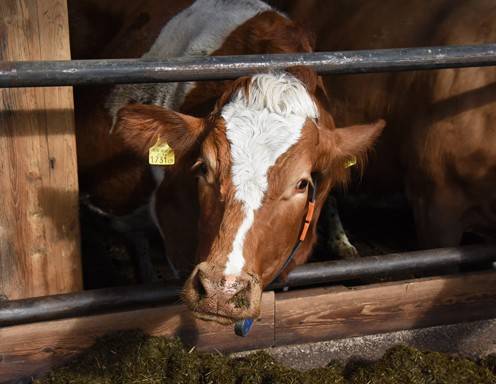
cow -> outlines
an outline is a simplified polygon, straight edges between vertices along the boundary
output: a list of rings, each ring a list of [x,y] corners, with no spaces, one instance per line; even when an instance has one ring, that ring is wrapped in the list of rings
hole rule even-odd
[[[130,184],[137,185],[137,195],[149,187],[150,178],[156,181],[150,201],[152,215],[163,237],[168,256],[176,268],[191,271],[184,287],[183,299],[196,317],[225,324],[259,315],[262,290],[274,279],[307,260],[316,241],[316,224],[325,201],[332,187],[346,182],[349,171],[344,165],[352,158],[363,159],[385,125],[384,121],[336,128],[321,79],[312,70],[295,66],[284,71],[268,71],[230,81],[131,85],[117,85],[105,98],[105,104],[95,103],[99,89],[78,114],[82,135],[93,134],[93,138],[81,139],[79,149],[90,170],[105,170],[102,161],[112,161],[113,173],[101,185],[102,191],[112,197]],[[222,55],[310,52],[313,44],[304,30],[282,14],[261,1],[198,0],[171,19],[160,32],[143,58],[165,58],[179,56]],[[151,152],[162,151],[168,165],[151,167],[149,174],[138,167],[149,161]],[[106,151],[120,155],[121,161],[111,160]]]
[[[332,114],[338,124],[377,115],[382,116],[389,122],[368,162],[359,190],[377,193],[405,192],[413,211],[419,248],[428,248],[460,245],[465,233],[472,232],[492,240],[496,234],[496,109],[496,69],[492,67],[474,68],[327,77],[324,81],[330,93]],[[492,0],[451,1],[445,0],[400,2],[393,0],[336,0],[324,2],[298,0],[287,4],[285,10],[296,20],[314,31],[317,37],[316,48],[325,51],[493,43],[496,38],[496,8]]]

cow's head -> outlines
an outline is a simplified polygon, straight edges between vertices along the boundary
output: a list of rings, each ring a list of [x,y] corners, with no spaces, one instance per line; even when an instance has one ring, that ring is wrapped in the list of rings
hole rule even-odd
[[[224,93],[209,116],[204,119],[188,116],[156,106],[130,105],[119,111],[116,129],[134,149],[146,155],[149,147],[155,143],[159,135],[175,150],[176,164],[169,170],[196,179],[200,212],[198,225],[199,241],[197,255],[199,261],[186,283],[183,298],[197,317],[225,323],[244,318],[254,317],[259,314],[262,289],[272,281],[298,241],[306,213],[311,185],[318,181],[314,220],[292,266],[305,262],[315,241],[315,222],[332,185],[342,182],[346,176],[345,163],[350,157],[363,155],[381,131],[385,122],[335,129],[332,118],[316,96],[318,84],[316,75],[309,71],[297,71],[298,77],[287,73],[262,74],[236,80]]]

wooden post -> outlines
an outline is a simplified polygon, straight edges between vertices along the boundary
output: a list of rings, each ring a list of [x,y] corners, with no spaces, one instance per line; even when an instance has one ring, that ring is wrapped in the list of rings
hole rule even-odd
[[[48,88],[0,89],[0,295],[13,299],[75,291],[82,289],[82,278],[79,248],[78,195],[72,87]],[[57,60],[70,59],[67,5],[65,0],[1,0],[0,5],[0,60],[6,61],[21,60]]]

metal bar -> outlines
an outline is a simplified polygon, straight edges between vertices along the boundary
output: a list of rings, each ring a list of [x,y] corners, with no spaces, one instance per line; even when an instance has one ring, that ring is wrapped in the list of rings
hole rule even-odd
[[[403,253],[396,253],[378,256],[365,257],[355,260],[343,260],[305,264],[298,267],[290,273],[285,283],[278,282],[271,285],[268,289],[279,289],[287,286],[293,288],[349,280],[374,277],[385,277],[400,274],[415,272],[423,272],[440,268],[452,267],[496,261],[496,247],[487,245],[481,246],[473,246],[436,249]]]
[[[0,87],[6,88],[13,87],[80,85],[131,83],[146,83],[230,79],[270,70],[280,70],[295,66],[307,66],[322,74],[344,74],[434,69],[457,67],[467,67],[496,65],[496,44],[475,45],[413,48],[328,52],[322,52],[287,54],[273,54],[230,56],[182,57],[165,60],[133,59],[53,61],[0,62]]]
[[[107,313],[112,311],[148,307],[160,304],[179,302],[179,297],[182,287],[167,287],[162,284],[154,284],[152,285],[142,285],[89,290],[76,293],[63,294],[0,302],[0,327],[28,323],[91,315],[101,313]]]
[[[290,273],[285,284],[273,284],[267,289],[277,289],[284,286],[299,287],[370,277],[389,277],[399,273],[424,271],[442,267],[453,267],[457,266],[492,262],[496,261],[496,246],[479,245],[466,247],[450,248],[404,253],[398,253],[380,256],[366,257],[354,260],[344,260],[314,263],[309,263],[298,267]],[[0,327],[35,322],[82,316],[119,310],[131,309],[175,302],[179,302],[180,287],[168,287],[161,285],[141,285],[143,286],[124,287],[94,290],[76,293],[0,302]]]

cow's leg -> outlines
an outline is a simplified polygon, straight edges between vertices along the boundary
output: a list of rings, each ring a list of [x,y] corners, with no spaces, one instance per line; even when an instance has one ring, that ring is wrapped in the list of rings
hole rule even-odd
[[[151,257],[150,241],[145,232],[139,231],[133,231],[131,232],[125,233],[126,237],[130,244],[132,250],[131,255],[135,269],[136,280],[140,283],[149,283],[158,281],[157,275],[156,275]]]
[[[414,215],[419,247],[425,249],[443,247],[456,246],[460,244],[464,230],[462,219],[463,213],[463,201],[455,189],[444,188],[436,188],[434,192],[427,196],[427,194],[421,194],[409,193]]]
[[[349,240],[344,230],[339,214],[336,200],[333,196],[329,195],[323,208],[323,213],[328,229],[327,234],[327,246],[331,254],[334,256],[345,259],[355,258],[359,257],[358,251],[356,249]]]

